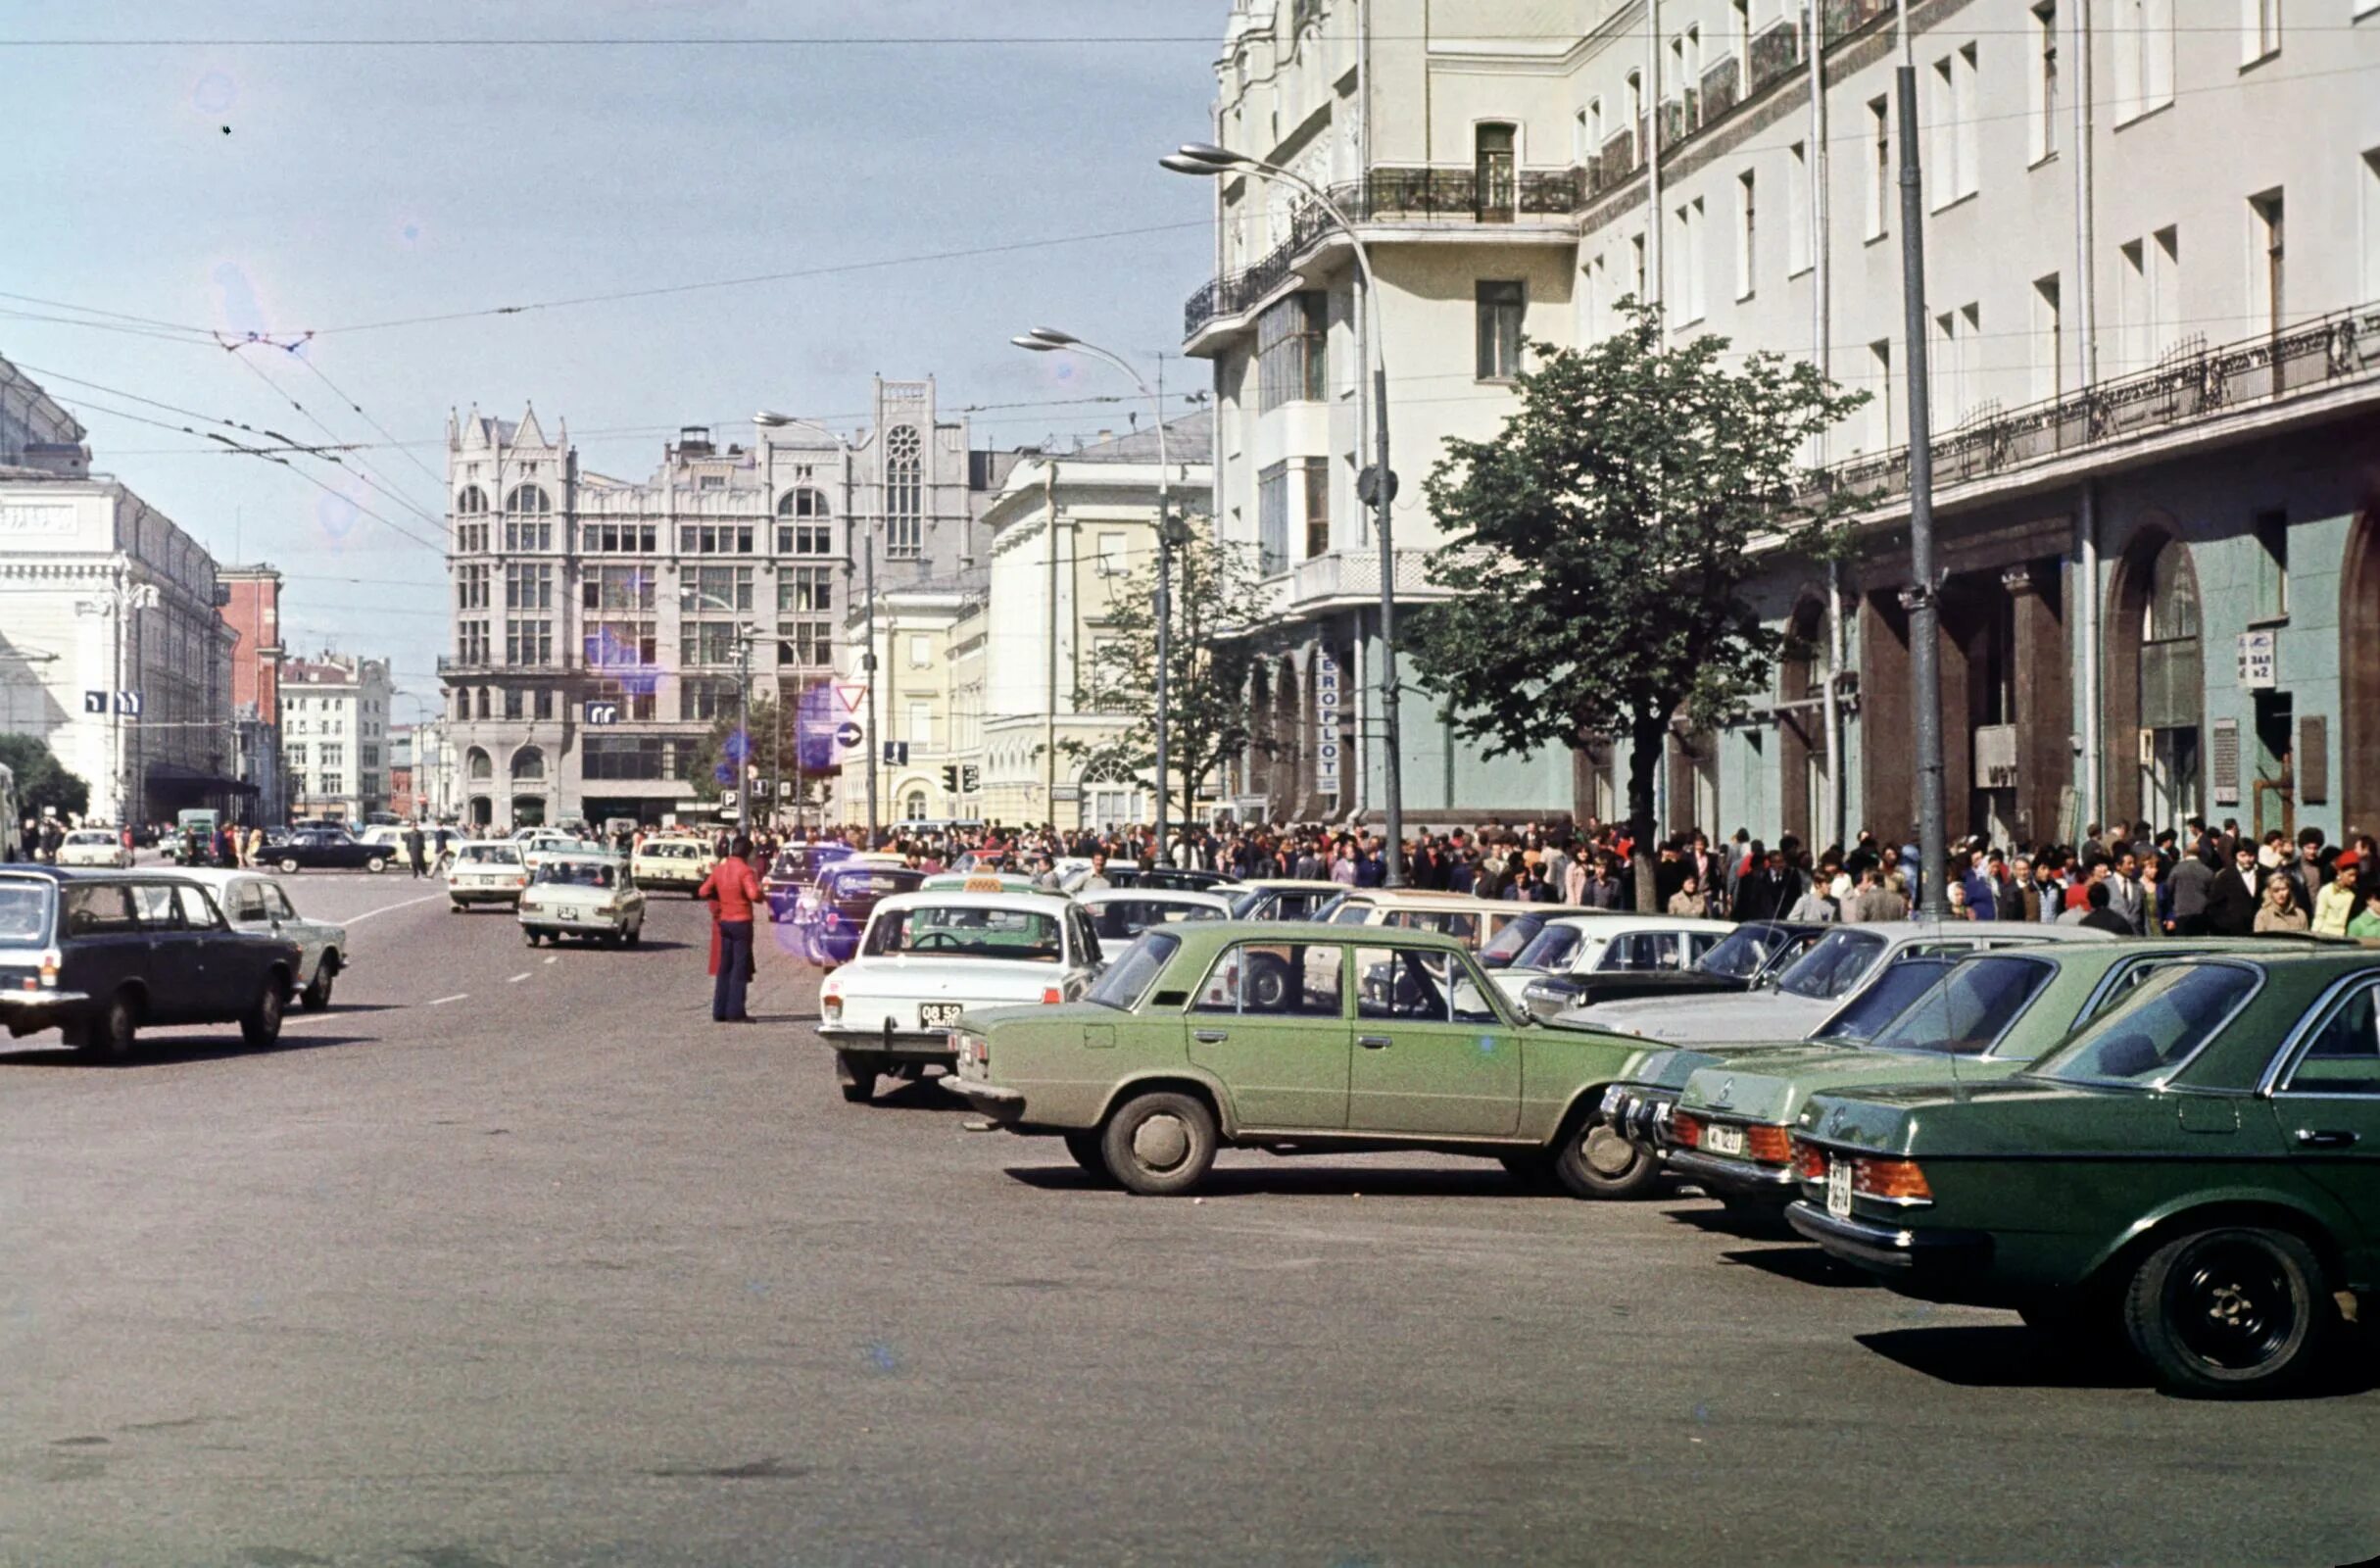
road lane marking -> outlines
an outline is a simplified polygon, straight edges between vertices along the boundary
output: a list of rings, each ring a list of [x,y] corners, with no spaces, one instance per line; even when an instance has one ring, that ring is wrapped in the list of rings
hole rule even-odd
[[[373,917],[377,915],[425,902],[430,902],[448,896],[442,891],[372,909],[348,917],[343,921],[335,923],[351,925]]]
[[[559,956],[549,956],[543,960],[545,964],[550,965],[559,962]]]
[[[508,983],[518,983],[531,977],[531,971],[524,971],[509,978]]]
[[[439,1005],[467,999],[468,993],[460,993],[454,995],[433,1000],[425,1005]]]

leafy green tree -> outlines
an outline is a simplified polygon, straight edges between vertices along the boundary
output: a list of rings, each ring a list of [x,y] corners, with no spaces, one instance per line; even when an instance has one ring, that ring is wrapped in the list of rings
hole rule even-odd
[[[754,682],[749,715],[732,709],[714,720],[708,733],[699,743],[689,781],[699,801],[714,804],[725,789],[741,787],[732,781],[741,777],[750,783],[748,762],[759,770],[763,789],[771,779],[799,780],[804,786],[834,774],[803,767],[799,732],[799,704],[780,705],[762,683]],[[754,820],[764,816],[773,803],[756,797],[751,805]]]
[[[1808,365],[1763,351],[1732,365],[1727,339],[1708,334],[1665,343],[1658,309],[1622,300],[1623,325],[1609,337],[1579,350],[1531,344],[1537,365],[1518,382],[1519,409],[1489,441],[1451,440],[1426,486],[1432,510],[1450,537],[1429,565],[1430,580],[1455,596],[1418,611],[1407,624],[1420,683],[1441,699],[1458,731],[1495,757],[1615,733],[1630,741],[1627,795],[1639,906],[1652,905],[1655,773],[1674,715],[1708,724],[1749,691],[1765,688],[1783,641],[1742,594],[1768,553],[1831,551],[1858,497],[1809,485],[1803,458],[1813,438],[1867,402],[1868,393],[1845,393]]]
[[[1173,608],[1168,681],[1170,800],[1169,822],[1178,825],[1190,819],[1199,791],[1232,758],[1264,741],[1254,735],[1247,684],[1259,655],[1251,636],[1262,606],[1256,564],[1246,547],[1220,544],[1201,531],[1174,549]],[[1101,657],[1087,661],[1073,700],[1079,712],[1128,715],[1127,726],[1096,742],[1061,741],[1058,749],[1096,777],[1133,781],[1155,793],[1157,625],[1154,605],[1158,566],[1153,547],[1142,564],[1114,582],[1109,603],[1098,616]]]
[[[89,786],[84,779],[64,767],[43,741],[29,735],[0,735],[0,765],[7,765],[14,773],[20,808],[26,815],[39,816],[45,808],[53,808],[60,817],[86,812],[89,808]]]

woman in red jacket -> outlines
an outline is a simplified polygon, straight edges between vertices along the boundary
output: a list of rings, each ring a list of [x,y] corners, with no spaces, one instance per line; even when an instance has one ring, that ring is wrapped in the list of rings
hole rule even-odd
[[[714,1022],[753,1022],[747,1010],[747,985],[753,966],[753,906],[764,897],[761,884],[749,862],[752,850],[750,838],[739,836],[698,891],[698,897],[712,904],[715,911],[718,948],[713,1000]]]

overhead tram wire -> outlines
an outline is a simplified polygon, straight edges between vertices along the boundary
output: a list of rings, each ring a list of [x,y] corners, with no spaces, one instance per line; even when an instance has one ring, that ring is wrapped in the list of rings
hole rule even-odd
[[[383,483],[384,477],[358,454],[351,454],[354,459],[352,465],[344,458],[327,455],[326,460],[347,468],[365,484],[430,525],[445,531],[443,516],[433,515]],[[334,441],[340,440],[339,433],[274,381],[240,351],[248,345],[227,341],[224,345],[235,360],[283,399],[300,415]]]
[[[59,36],[0,39],[0,48],[32,49],[231,48],[456,49],[784,48],[1033,48],[1190,46],[1212,48],[1218,40],[1214,30],[1191,33],[871,34],[612,35],[566,37],[496,36],[360,37],[251,37],[141,36],[124,38]],[[1583,41],[1579,32],[1464,33],[1468,42],[1524,44]],[[2164,29],[2179,34],[2237,34],[2238,23],[2201,24],[2176,22]],[[2035,36],[2033,28],[1967,26],[1958,29],[1962,36]],[[1375,32],[1375,42],[1443,42],[1443,34]],[[2292,33],[2349,32],[2353,22],[2293,24]],[[1648,31],[1636,26],[1597,33],[1597,37],[1644,39]]]
[[[311,355],[299,355],[300,362],[336,396],[343,401],[377,433],[410,462],[444,492],[448,481],[414,456],[409,447],[399,441],[351,395],[328,377]]]

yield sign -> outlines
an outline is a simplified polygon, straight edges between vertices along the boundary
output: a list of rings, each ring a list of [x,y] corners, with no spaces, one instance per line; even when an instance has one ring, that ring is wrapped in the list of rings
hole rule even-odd
[[[868,688],[863,684],[847,684],[839,683],[834,686],[836,698],[846,712],[856,712],[864,699]]]

